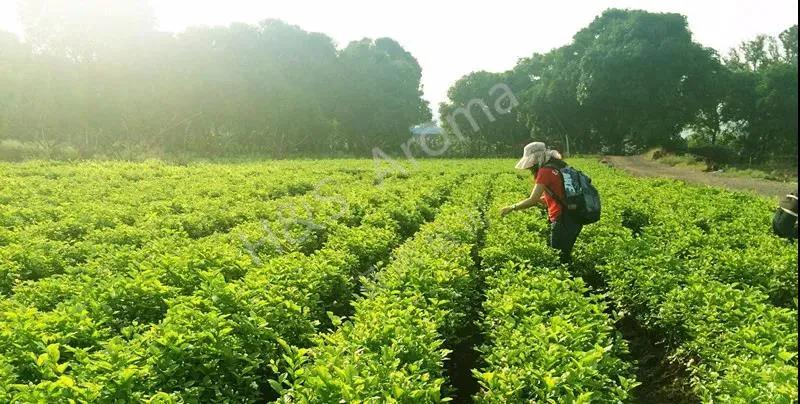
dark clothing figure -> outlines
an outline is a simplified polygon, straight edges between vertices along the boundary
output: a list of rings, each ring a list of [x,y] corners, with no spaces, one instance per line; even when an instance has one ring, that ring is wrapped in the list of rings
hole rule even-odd
[[[567,214],[562,213],[558,219],[551,223],[550,240],[550,246],[555,249],[559,250],[560,262],[566,264],[572,263],[571,253],[583,226],[578,223]]]
[[[781,201],[778,208],[774,214],[772,223],[773,231],[777,236],[791,240],[794,240],[798,238],[798,200],[796,192],[786,195]]]
[[[533,171],[536,183],[546,186],[548,190],[543,197],[547,207],[551,230],[549,243],[552,248],[559,250],[560,262],[566,264],[572,263],[571,253],[583,226],[567,214],[562,202],[565,198],[565,192],[562,178],[559,170],[568,167],[566,163],[559,159],[553,158],[540,168],[533,166]]]

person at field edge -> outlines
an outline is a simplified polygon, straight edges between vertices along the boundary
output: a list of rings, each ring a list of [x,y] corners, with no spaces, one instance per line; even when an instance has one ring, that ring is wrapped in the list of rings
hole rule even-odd
[[[531,142],[524,147],[523,156],[516,165],[516,169],[526,169],[531,171],[535,181],[535,185],[529,197],[526,199],[501,209],[500,214],[504,216],[513,211],[522,210],[541,204],[546,206],[549,220],[551,224],[549,245],[553,248],[559,250],[561,263],[570,263],[572,250],[583,226],[570,216],[564,213],[561,201],[565,201],[565,192],[562,176],[560,170],[568,166],[558,151],[549,149],[541,142]]]
[[[779,206],[773,217],[772,225],[774,234],[780,237],[785,238],[791,241],[798,238],[798,197],[796,192],[788,194],[780,201]]]

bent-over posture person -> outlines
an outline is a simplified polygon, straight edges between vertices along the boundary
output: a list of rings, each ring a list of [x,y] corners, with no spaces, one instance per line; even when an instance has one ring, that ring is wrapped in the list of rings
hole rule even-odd
[[[583,225],[579,223],[569,215],[564,213],[562,203],[565,199],[565,191],[562,176],[559,170],[567,166],[559,152],[548,149],[543,142],[533,142],[525,146],[523,156],[514,168],[531,170],[535,180],[535,185],[530,196],[526,199],[512,205],[502,208],[500,214],[504,216],[513,211],[526,209],[541,203],[546,206],[549,220],[551,224],[550,237],[549,243],[551,247],[560,251],[560,259],[562,263],[570,263],[572,250]]]
[[[780,237],[790,240],[798,239],[798,197],[796,192],[788,194],[781,200],[778,208],[773,217],[773,232]]]

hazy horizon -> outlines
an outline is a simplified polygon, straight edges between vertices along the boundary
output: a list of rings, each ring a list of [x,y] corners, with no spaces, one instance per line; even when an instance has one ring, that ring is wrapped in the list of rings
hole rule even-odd
[[[478,70],[503,71],[512,68],[519,58],[566,44],[576,32],[607,8],[634,8],[657,12],[677,12],[687,16],[695,41],[715,49],[723,56],[732,47],[759,34],[776,35],[797,22],[798,3],[793,1],[658,1],[647,0],[593,1],[568,0],[546,5],[532,4],[528,2],[504,0],[476,5],[459,2],[424,2],[417,0],[381,5],[370,2],[348,0],[335,3],[306,1],[280,2],[268,4],[242,0],[231,0],[224,2],[173,0],[151,0],[160,31],[179,32],[194,25],[227,25],[234,22],[254,23],[265,19],[276,18],[310,31],[328,34],[341,48],[350,41],[368,37],[390,37],[396,40],[417,58],[423,70],[424,97],[428,100],[435,115],[450,85],[465,74]],[[15,0],[1,0],[0,5],[0,30],[9,31],[21,36],[22,30],[16,16]]]

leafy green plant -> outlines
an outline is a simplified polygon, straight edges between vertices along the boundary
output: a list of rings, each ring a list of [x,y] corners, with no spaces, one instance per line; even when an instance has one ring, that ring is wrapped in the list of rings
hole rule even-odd
[[[591,233],[580,238],[576,248],[578,261],[597,269],[608,288],[608,294],[619,307],[629,312],[648,332],[661,338],[668,348],[669,361],[688,371],[693,395],[705,402],[792,402],[797,400],[797,245],[770,235],[770,217],[774,208],[767,200],[711,188],[699,188],[668,180],[634,180],[597,164],[592,169],[609,213]],[[646,231],[636,238],[626,233],[626,212],[645,208],[651,219]]]
[[[315,347],[294,356],[288,362],[305,364],[273,381],[273,386],[282,395],[281,402],[326,402],[351,401],[376,402],[439,402],[443,400],[444,364],[449,352],[445,345],[455,343],[471,320],[467,314],[476,286],[475,264],[471,252],[478,240],[478,235],[484,224],[481,215],[488,184],[487,178],[477,177],[463,182],[433,221],[421,227],[414,237],[395,250],[392,262],[372,279],[365,280],[365,295],[354,303],[355,315],[335,331],[319,336]]]
[[[596,274],[602,295],[559,269],[557,255],[543,241],[549,231],[543,211],[534,209],[498,219],[497,208],[522,198],[530,189],[529,175],[506,174],[510,161],[420,161],[418,168],[401,175],[388,175],[375,187],[372,161],[330,161],[171,165],[162,163],[32,163],[3,165],[5,186],[0,197],[0,402],[104,402],[259,401],[279,397],[285,401],[439,402],[451,398],[453,391],[444,369],[476,320],[485,329],[484,365],[474,373],[483,385],[478,400],[625,401],[635,387],[624,343],[614,331],[607,300],[664,343],[671,363],[686,369],[693,394],[702,401],[796,402],[797,348],[797,246],[769,234],[772,202],[752,195],[658,179],[635,179],[586,159],[573,162],[592,175],[604,199],[604,215],[600,222],[584,228],[575,250],[575,271]]]
[[[558,267],[556,253],[546,246],[542,232],[546,221],[534,213],[528,212],[503,218],[491,214],[485,246],[481,252],[483,269],[486,274],[486,289],[482,326],[486,340],[480,350],[483,354],[484,367],[472,370],[481,387],[475,398],[478,402],[504,403],[509,402],[622,402],[630,399],[632,391],[638,384],[633,377],[633,365],[626,361],[627,347],[606,312],[607,308],[602,295],[587,297],[588,289],[580,279],[571,279],[567,273]],[[495,182],[495,211],[519,197],[519,193],[507,192],[515,188],[515,179],[506,177]]]

